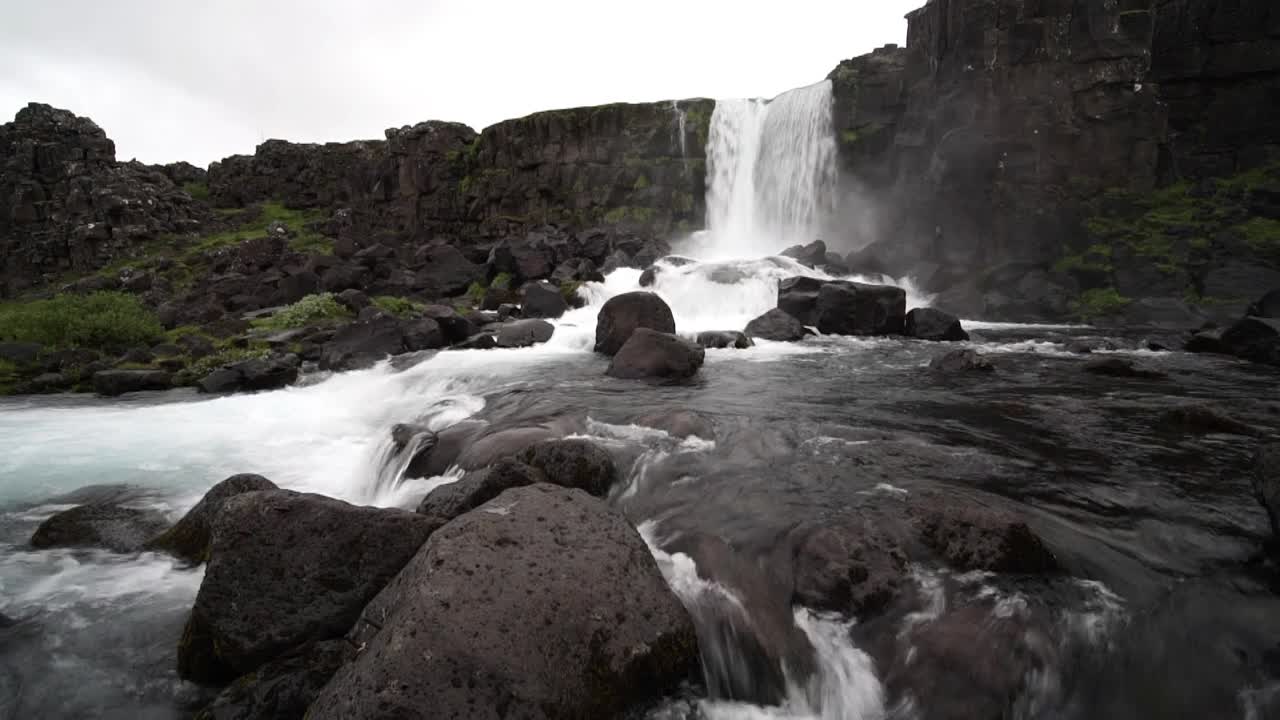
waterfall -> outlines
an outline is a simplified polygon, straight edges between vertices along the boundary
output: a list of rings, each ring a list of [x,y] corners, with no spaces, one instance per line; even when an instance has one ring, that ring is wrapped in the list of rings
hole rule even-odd
[[[676,124],[683,168],[687,176],[688,171],[687,130],[687,115],[684,109],[681,108],[678,100],[672,100],[672,107],[676,117]]]
[[[830,80],[790,91],[771,100],[741,99],[718,101],[712,115],[707,146],[707,235],[699,244],[704,257],[740,257],[773,254],[790,245],[807,243],[819,237],[823,224],[833,210],[837,180],[836,147],[831,111],[832,93]]]

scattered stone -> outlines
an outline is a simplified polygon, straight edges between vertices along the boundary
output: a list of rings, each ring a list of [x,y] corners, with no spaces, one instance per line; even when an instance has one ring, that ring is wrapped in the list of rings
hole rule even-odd
[[[995,369],[990,360],[971,349],[958,349],[937,355],[930,362],[929,369],[936,372],[946,373],[969,372],[982,372],[987,373],[994,372]]]
[[[492,500],[507,490],[547,481],[544,474],[539,470],[515,459],[502,459],[490,466],[469,472],[457,481],[440,486],[432,490],[419,504],[417,512],[430,518],[441,525]]]
[[[306,643],[339,638],[350,627],[364,606],[401,569],[438,525],[423,516],[398,510],[357,507],[328,497],[278,490],[243,493],[226,499],[220,512],[214,517],[206,571],[177,652],[180,677],[202,683],[226,683]]]
[[[613,377],[625,379],[658,378],[686,378],[694,376],[705,360],[705,350],[672,334],[660,332],[642,327],[635,330],[627,341],[614,356],[606,373]]]
[[[336,294],[336,300],[353,313],[358,313],[372,304],[370,298],[363,292],[357,289],[348,289]]]
[[[1254,459],[1254,472],[1252,483],[1255,495],[1268,514],[1273,534],[1280,540],[1280,443],[1270,443],[1260,447]]]
[[[618,473],[612,456],[598,444],[582,439],[557,439],[535,443],[515,456],[518,460],[541,472],[547,482],[563,487],[583,490],[594,496],[605,497],[618,478]]]
[[[158,370],[104,370],[94,373],[92,380],[95,392],[103,396],[114,397],[133,392],[167,390],[172,387],[172,378],[169,372]]]
[[[931,308],[915,308],[906,314],[904,334],[918,339],[934,341],[967,341],[971,338],[963,329],[959,319],[943,311]]]
[[[960,503],[938,496],[912,497],[917,504],[916,526],[923,542],[946,561],[953,568],[960,571],[981,570],[996,572],[1028,574],[1055,572],[1060,566],[1055,556],[1023,519],[1009,512],[992,508]]]
[[[1157,422],[1158,426],[1167,431],[1191,434],[1220,434],[1253,435],[1253,428],[1212,408],[1198,405],[1188,405],[1167,410],[1161,414]]]
[[[78,506],[51,516],[40,524],[30,540],[32,546],[40,549],[60,547],[98,547],[121,553],[132,553],[141,550],[145,542],[164,530],[169,525],[163,514],[153,510],[138,509],[109,504],[91,504]]]
[[[674,334],[676,330],[674,318],[669,307],[658,295],[647,292],[629,292],[610,298],[602,307],[598,315],[594,351],[611,357],[619,352],[635,330],[643,328],[662,333]]]
[[[726,348],[745,349],[753,346],[751,339],[744,333],[736,331],[703,331],[696,336],[696,341],[699,346],[708,349],[722,349]]]
[[[198,386],[200,391],[206,393],[249,392],[279,389],[296,382],[299,372],[298,362],[289,362],[282,358],[258,359],[254,358],[238,362],[215,370],[200,380]]]
[[[195,506],[172,527],[145,543],[144,550],[166,552],[194,564],[200,564],[208,559],[213,522],[227,500],[237,495],[249,492],[279,489],[276,485],[264,477],[254,474],[236,474],[214,485]]]
[[[804,326],[795,317],[780,309],[774,308],[749,322],[743,333],[751,338],[785,342],[793,342],[801,340],[808,334]]]
[[[1085,363],[1083,368],[1085,372],[1111,377],[1147,379],[1162,379],[1168,377],[1165,373],[1136,366],[1134,361],[1126,358],[1110,356],[1092,358]]]
[[[540,484],[511,490],[440,529],[393,582],[370,603],[347,637],[364,652],[335,675],[309,710],[309,720],[364,717],[430,718],[499,717],[519,708],[531,718],[613,718],[628,709],[671,693],[698,665],[696,633],[687,612],[668,587],[643,540],[622,516],[583,492]]]
[[[863,620],[878,612],[892,601],[900,592],[907,576],[907,559],[897,539],[891,537],[866,519],[853,519],[845,523],[809,530],[796,548],[794,563],[795,576],[793,602],[817,610],[853,614]]]
[[[503,348],[513,348],[526,347],[546,342],[550,340],[556,328],[548,322],[538,319],[528,319],[505,323],[500,327],[496,337],[497,346]]]
[[[545,280],[527,284],[523,288],[523,300],[521,306],[523,316],[530,318],[559,318],[570,308],[559,288]]]
[[[446,343],[453,344],[465,341],[476,334],[476,327],[470,320],[460,314],[453,308],[442,305],[427,305],[420,313],[422,317],[433,320],[441,329]]]

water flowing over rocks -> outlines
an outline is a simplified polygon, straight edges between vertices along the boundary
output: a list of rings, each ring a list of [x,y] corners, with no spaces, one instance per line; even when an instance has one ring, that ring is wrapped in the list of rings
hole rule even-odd
[[[98,394],[110,397],[114,397],[134,392],[165,390],[172,388],[172,376],[167,372],[159,370],[103,370],[93,374],[93,387]]]
[[[510,348],[526,347],[545,342],[551,339],[555,331],[554,326],[544,320],[534,319],[529,319],[504,323],[499,327],[496,337],[497,347]]]
[[[697,643],[690,617],[667,586],[641,537],[618,515],[584,493],[546,485],[535,485],[508,491],[436,532],[409,565],[367,607],[348,638],[363,650],[354,662],[337,672],[308,713],[316,719],[358,717],[499,717],[515,706],[530,717],[608,717],[672,690],[697,667]]]
[[[751,339],[741,331],[703,331],[696,336],[696,343],[705,349],[724,349],[728,348],[739,349],[746,349],[753,346]]]
[[[162,514],[155,511],[110,504],[94,503],[75,507],[58,513],[43,521],[31,537],[30,544],[36,548],[71,547],[98,547],[121,553],[138,552],[150,538],[167,528],[168,524]]]
[[[947,341],[966,341],[970,339],[968,333],[964,331],[958,318],[940,310],[929,308],[914,308],[906,314],[904,324],[904,335],[924,340]]]
[[[146,543],[145,550],[167,552],[195,564],[203,563],[209,557],[213,523],[223,506],[229,498],[245,493],[279,489],[269,480],[257,474],[236,474],[213,486],[196,505],[183,516],[175,525]]]
[[[937,355],[930,361],[929,369],[941,373],[977,372],[990,373],[996,369],[990,360],[970,348],[950,351]]]

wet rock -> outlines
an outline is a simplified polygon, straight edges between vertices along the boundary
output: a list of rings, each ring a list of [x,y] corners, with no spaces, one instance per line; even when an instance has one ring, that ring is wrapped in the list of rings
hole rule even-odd
[[[635,330],[623,346],[614,356],[606,372],[609,376],[625,379],[658,378],[670,378],[681,379],[693,376],[703,364],[705,357],[704,349],[673,334],[659,332],[642,327]]]
[[[602,307],[598,315],[594,351],[611,357],[619,352],[635,330],[643,328],[662,333],[674,334],[676,330],[674,318],[668,305],[658,295],[648,292],[629,292],[610,298]]]
[[[562,437],[568,433],[567,428],[554,422],[510,427],[479,433],[464,441],[468,442],[456,456],[456,464],[466,470],[481,468],[492,464],[500,459],[512,457],[536,443]],[[438,448],[442,458],[446,451],[443,440],[447,439],[442,431],[442,447]]]
[[[1145,379],[1162,379],[1168,376],[1164,373],[1137,366],[1134,361],[1126,358],[1110,356],[1112,357],[1097,357],[1089,360],[1084,364],[1083,371],[1093,374],[1111,377]]]
[[[104,370],[94,373],[92,380],[95,392],[103,396],[114,397],[132,392],[166,390],[172,388],[172,378],[168,372],[159,370]]]
[[[1221,337],[1222,348],[1228,353],[1253,362],[1280,366],[1280,320],[1251,316],[1242,319],[1224,331]]]
[[[1164,431],[1189,434],[1220,434],[1253,435],[1254,431],[1252,427],[1210,407],[1198,405],[1187,405],[1163,411],[1157,421],[1157,425]]]
[[[636,425],[661,430],[676,438],[686,438],[692,436],[707,440],[715,440],[716,436],[714,424],[704,416],[691,411],[678,410],[676,411],[659,411],[639,416],[630,421]]]
[[[1184,349],[1188,352],[1200,353],[1229,354],[1222,342],[1223,329],[1210,329],[1195,333],[1187,342]]]
[[[906,314],[904,330],[904,334],[918,339],[936,341],[966,341],[970,339],[968,334],[964,331],[958,318],[943,311],[931,308],[915,308]]]
[[[603,282],[604,278],[591,260],[583,258],[571,259],[561,263],[553,272],[550,278],[551,282],[560,285],[567,283],[598,282]]]
[[[1246,315],[1270,319],[1280,319],[1280,289],[1276,289],[1269,292],[1257,301],[1250,305],[1246,312]]]
[[[650,287],[655,284],[658,272],[660,272],[660,268],[656,266],[650,266],[642,272],[638,282],[641,287]]]
[[[494,286],[490,286],[485,292],[481,302],[481,309],[488,311],[495,311],[504,306],[508,306],[517,307],[521,299],[518,291],[511,288]]]
[[[319,361],[320,369],[340,371],[366,368],[390,356],[406,353],[440,348],[444,346],[444,333],[436,322],[429,318],[403,320],[383,314],[378,316],[352,323],[340,328],[322,349]]]
[[[121,553],[139,552],[146,541],[164,530],[169,525],[163,514],[156,511],[126,507],[112,504],[91,504],[78,506],[58,513],[40,523],[29,543],[35,548],[74,547],[98,547]]]
[[[521,305],[522,315],[529,318],[559,318],[570,308],[559,288],[546,281],[526,284],[523,289],[523,300]]]
[[[259,359],[255,358],[238,362],[214,371],[199,381],[198,387],[201,392],[207,393],[246,392],[272,390],[288,386],[297,380],[299,371],[298,364],[281,358]]]
[[[337,294],[335,298],[338,302],[349,310],[354,313],[358,313],[365,308],[370,306],[372,302],[368,296],[363,292],[357,289],[347,289]]]
[[[213,521],[207,568],[178,649],[179,674],[186,679],[206,683],[228,682],[306,643],[335,639],[348,630],[362,609],[403,566],[438,526],[424,516],[397,510],[359,507],[318,495],[274,490],[244,493],[227,499]]]
[[[979,570],[1008,573],[1049,573],[1059,569],[1059,564],[1054,554],[1022,518],[1008,511],[960,502],[931,495],[913,497],[915,515],[914,522],[921,540],[953,568],[960,571]]]
[[[864,620],[889,604],[901,592],[907,573],[907,558],[898,541],[877,527],[868,519],[856,518],[842,523],[808,530],[796,547],[794,562],[795,573],[793,602],[816,610],[853,614]]]
[[[827,334],[854,335],[886,335],[903,333],[906,308],[905,291],[900,288],[884,285],[874,285],[841,281],[825,283],[819,291],[816,306],[818,331]]]
[[[541,484],[513,489],[440,529],[392,583],[370,603],[347,637],[365,651],[333,677],[309,711],[311,720],[362,717],[433,718],[442,717],[499,717],[515,708],[529,718],[606,718],[670,692],[698,665],[694,628],[684,608],[669,589],[642,539],[621,515],[582,492]]]
[[[479,421],[461,421],[434,434],[434,443],[421,448],[410,461],[405,472],[408,477],[433,477],[441,475],[457,462],[465,450],[487,430],[487,423]]]
[[[497,346],[503,348],[515,348],[531,346],[549,341],[553,335],[555,330],[554,326],[544,320],[536,319],[528,319],[505,323],[499,328],[496,338]]]
[[[1280,443],[1270,443],[1260,447],[1254,459],[1252,484],[1255,495],[1268,514],[1273,534],[1280,540]]]
[[[469,472],[457,481],[440,486],[432,490],[419,504],[417,512],[432,519],[442,525],[465,513],[470,511],[497,497],[507,490],[547,481],[541,471],[522,462],[511,459],[503,459],[487,467]]]
[[[796,245],[788,248],[780,253],[783,257],[789,257],[810,268],[818,268],[827,264],[827,245],[821,240],[817,240],[806,245]]]
[[[341,667],[355,658],[357,650],[344,640],[340,639],[308,644],[291,651],[238,679],[224,690],[212,703],[196,714],[195,720],[301,720],[324,686]]]
[[[476,349],[483,350],[492,349],[498,346],[496,338],[492,333],[480,333],[470,337],[465,340],[454,345],[454,349]]]
[[[516,454],[516,459],[541,472],[547,482],[563,487],[583,490],[596,497],[605,497],[618,478],[618,472],[612,456],[598,444],[582,439],[556,439],[536,443]]]
[[[604,260],[601,266],[601,271],[605,276],[621,268],[634,268],[638,267],[637,263],[629,254],[622,250],[615,250]]]
[[[423,318],[431,319],[440,327],[446,343],[453,344],[466,341],[476,333],[476,327],[470,320],[460,314],[453,308],[442,305],[427,305],[420,313]]]
[[[9,342],[0,342],[0,360],[19,365],[25,365],[34,364],[40,357],[43,351],[43,347],[35,343]]]
[[[264,477],[254,474],[236,474],[214,485],[197,504],[172,527],[147,542],[143,548],[150,551],[166,552],[195,564],[203,563],[208,558],[213,522],[227,500],[237,495],[249,492],[278,489],[276,485]]]
[[[807,334],[805,327],[794,317],[781,309],[775,308],[750,321],[744,330],[745,334],[751,338],[788,342],[801,341]]]
[[[696,341],[699,346],[709,349],[722,349],[726,348],[745,349],[753,346],[751,339],[744,333],[736,331],[703,331],[696,336]]]
[[[985,373],[994,372],[994,367],[988,359],[971,349],[959,349],[936,355],[930,362],[929,369],[933,371],[942,373],[981,372]]]
[[[794,318],[802,325],[811,326],[817,326],[817,302],[819,293],[826,281],[816,278],[804,276],[797,276],[779,280],[779,286],[777,308]]]

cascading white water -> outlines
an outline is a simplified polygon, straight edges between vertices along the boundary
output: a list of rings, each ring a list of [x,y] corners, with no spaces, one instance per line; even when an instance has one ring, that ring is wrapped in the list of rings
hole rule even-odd
[[[672,104],[673,110],[676,115],[676,120],[678,136],[678,141],[680,148],[683,168],[687,174],[688,171],[687,128],[687,114],[685,110],[680,107],[679,101],[673,99]]]
[[[707,147],[707,233],[698,241],[698,254],[705,258],[754,257],[775,253],[790,245],[807,243],[817,239],[834,203],[837,182],[836,147],[831,113],[832,93],[830,80],[790,91],[768,101],[756,99],[718,100],[711,119]]]

